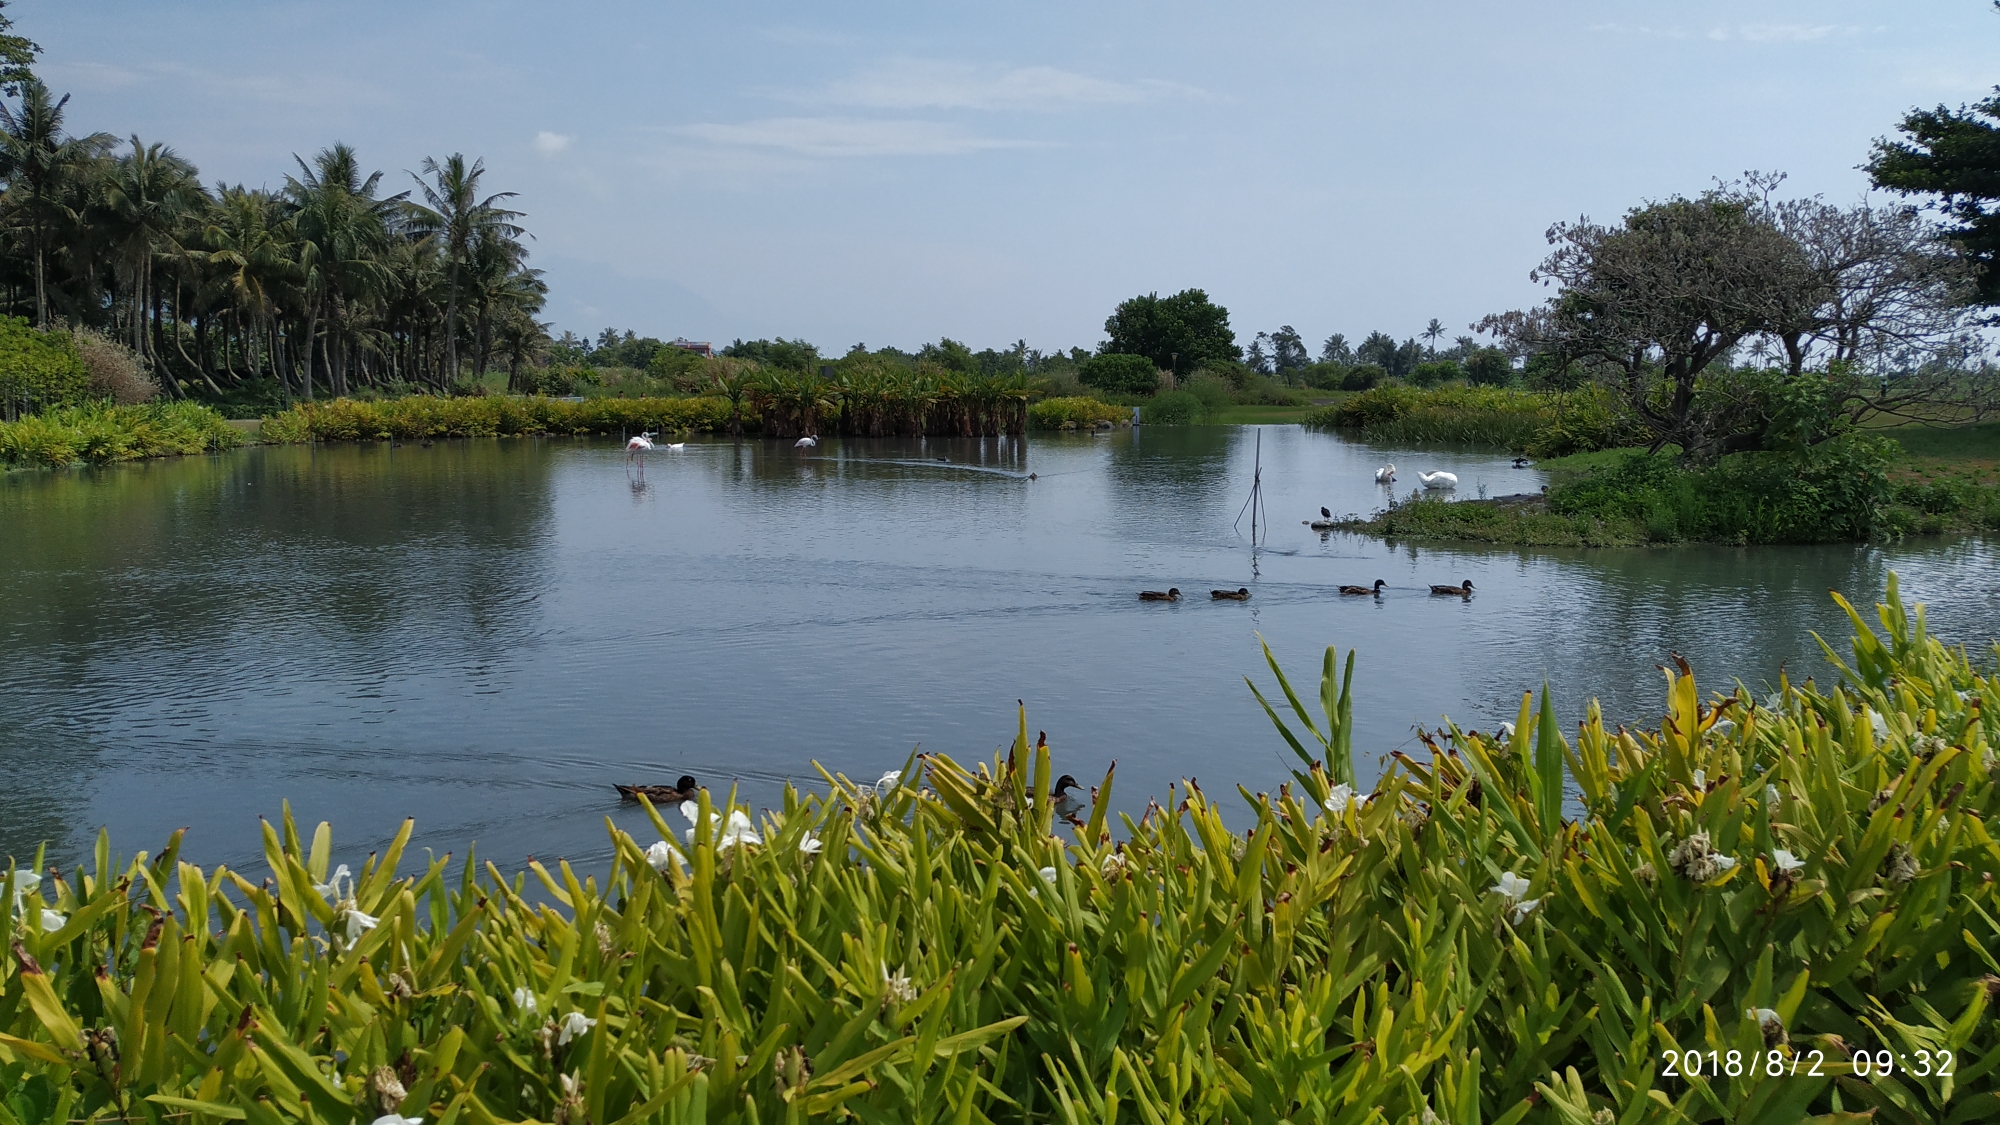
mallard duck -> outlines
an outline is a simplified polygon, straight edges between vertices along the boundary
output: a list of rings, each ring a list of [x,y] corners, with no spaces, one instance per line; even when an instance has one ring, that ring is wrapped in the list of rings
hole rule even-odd
[[[1473,590],[1473,583],[1469,579],[1456,586],[1432,584],[1429,589],[1433,595],[1468,598]]]
[[[1072,775],[1065,774],[1058,778],[1051,792],[1052,806],[1057,815],[1067,822],[1080,826],[1081,822],[1076,814],[1085,807],[1085,802],[1080,798],[1071,794],[1069,790],[1083,788]]]
[[[1458,479],[1455,474],[1443,471],[1438,471],[1429,473],[1418,472],[1424,488],[1434,490],[1455,489],[1458,483]]]
[[[1250,594],[1247,588],[1240,588],[1236,591],[1222,590],[1211,590],[1211,598],[1217,600],[1249,600]]]
[[[688,775],[682,775],[673,786],[659,785],[631,785],[615,784],[615,788],[626,801],[637,801],[641,795],[654,804],[678,804],[684,801],[696,799],[700,787],[696,779]]]
[[[1372,586],[1350,585],[1342,585],[1338,588],[1340,595],[1379,595],[1380,591],[1386,584],[1384,580],[1377,579]]]
[[[1157,601],[1178,601],[1180,596],[1179,588],[1171,588],[1166,592],[1154,591],[1141,591],[1138,597],[1142,600]]]

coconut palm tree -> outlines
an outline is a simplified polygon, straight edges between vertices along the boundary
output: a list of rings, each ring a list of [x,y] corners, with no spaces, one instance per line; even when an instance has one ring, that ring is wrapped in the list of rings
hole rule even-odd
[[[426,204],[410,208],[412,230],[435,240],[445,261],[447,296],[444,325],[447,381],[458,377],[458,325],[462,271],[486,238],[516,240],[526,232],[515,221],[522,213],[502,208],[501,201],[515,197],[516,193],[502,192],[479,198],[480,182],[484,176],[483,157],[468,164],[462,154],[456,152],[442,162],[426,157],[422,166],[429,181],[412,172]]]
[[[377,171],[363,177],[355,150],[340,142],[318,153],[311,164],[294,155],[301,175],[287,178],[286,195],[293,210],[292,217],[303,246],[300,261],[308,293],[306,395],[311,398],[312,353],[318,320],[325,318],[326,337],[318,342],[333,392],[344,395],[347,388],[347,349],[358,305],[378,300],[388,287],[389,275],[384,260],[390,239],[390,227],[408,193],[385,197],[377,196],[383,172]]]
[[[173,236],[183,228],[186,212],[209,201],[193,166],[161,142],[146,146],[136,135],[129,139],[132,151],[112,161],[99,187],[99,227],[108,238],[117,267],[123,273],[131,348],[158,368],[158,356],[149,331],[149,310],[157,307],[153,276],[156,253],[183,253],[184,249]],[[176,389],[174,378],[160,380],[170,391]]]
[[[8,211],[18,215],[27,231],[34,278],[37,326],[47,325],[46,262],[52,225],[61,218],[75,219],[75,212],[66,206],[66,187],[86,178],[88,171],[116,142],[108,132],[81,137],[63,136],[64,111],[70,96],[54,100],[45,84],[30,75],[20,85],[21,106],[17,110],[0,101],[0,176],[9,184],[3,201]]]
[[[1430,343],[1429,353],[1431,359],[1436,360],[1436,341],[1447,334],[1447,330],[1440,320],[1436,318],[1431,318],[1422,334]]]

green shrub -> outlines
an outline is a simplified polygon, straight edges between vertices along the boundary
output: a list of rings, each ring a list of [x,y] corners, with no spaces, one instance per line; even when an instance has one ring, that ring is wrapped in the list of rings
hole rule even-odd
[[[1884,439],[1853,434],[1796,452],[1756,452],[1726,456],[1710,468],[1690,469],[1671,454],[1630,453],[1603,468],[1550,487],[1549,508],[1558,514],[1640,522],[1652,539],[1662,541],[1817,542],[1863,541],[1877,535],[1890,492],[1887,476],[1889,446]]]
[[[1445,359],[1417,364],[1409,373],[1409,382],[1417,387],[1428,388],[1439,386],[1459,379],[1462,373],[1456,361]]]
[[[1356,777],[1351,694],[1357,661],[1328,649],[1314,710],[1270,657],[1274,721],[1298,762],[1292,785],[1220,803],[1195,786],[1171,790],[1136,819],[1111,816],[1111,774],[1064,826],[1049,793],[1060,766],[1019,715],[1010,749],[973,769],[939,753],[915,757],[876,784],[835,776],[763,814],[704,789],[687,832],[646,804],[652,842],[612,827],[598,873],[530,861],[526,872],[409,853],[410,821],[353,874],[336,865],[332,827],[302,833],[288,807],[267,826],[258,870],[203,869],[183,860],[178,832],[157,852],[118,859],[107,835],[67,878],[43,875],[43,857],[0,874],[0,921],[12,943],[0,975],[0,1112],[17,1125],[94,1121],[347,1125],[388,1113],[442,1124],[544,1121],[679,1125],[825,1121],[1513,1123],[1928,1123],[1985,1121],[2000,1089],[1995,950],[2000,684],[1900,604],[1893,574],[1878,631],[1843,601],[1856,636],[1827,679],[1703,698],[1685,662],[1671,669],[1658,725],[1606,727],[1594,703],[1568,739],[1549,694],[1523,696],[1510,732],[1419,731],[1424,749],[1393,753],[1371,786]],[[1684,1078],[1690,1054],[1722,1075]],[[1892,1050],[1894,1075],[1862,1071]]]
[[[160,456],[193,454],[235,448],[244,438],[214,409],[192,402],[119,406],[100,404],[59,408],[25,416],[12,423],[0,422],[0,463],[30,466],[58,466],[77,462],[104,463]]]
[[[90,397],[90,371],[79,354],[75,337],[64,331],[51,332],[33,329],[24,318],[0,316],[0,420],[43,409],[80,404]]]
[[[1176,390],[1159,394],[1144,405],[1142,416],[1144,423],[1155,425],[1182,425],[1195,423],[1205,415],[1203,400],[1187,390]]]
[[[1082,365],[1078,376],[1082,384],[1110,392],[1130,394],[1148,394],[1159,387],[1159,371],[1148,357],[1135,355],[1110,353],[1092,357]]]
[[[1205,412],[1214,413],[1237,402],[1237,389],[1224,378],[1208,372],[1198,372],[1183,382],[1181,388],[1199,399]]]
[[[1041,400],[1031,404],[1027,410],[1030,427],[1039,430],[1089,429],[1101,423],[1117,424],[1128,419],[1130,408],[1108,404],[1093,398],[1078,396],[1068,396]]]

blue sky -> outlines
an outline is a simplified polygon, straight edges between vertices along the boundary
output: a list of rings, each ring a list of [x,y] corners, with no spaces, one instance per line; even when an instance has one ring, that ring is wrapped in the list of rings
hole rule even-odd
[[[1785,171],[1799,193],[1858,200],[1868,146],[1912,106],[1972,101],[2000,82],[2000,18],[1984,0],[1583,2],[1015,3],[273,3],[244,0],[16,0],[6,12],[46,50],[39,72],[73,95],[71,126],[169,142],[213,180],[278,185],[298,155],[346,140],[399,191],[425,155],[483,155],[492,189],[519,191],[558,331],[618,326],[665,337],[803,336],[832,351],[953,336],[977,347],[1095,345],[1110,308],[1130,294],[1200,286],[1229,308],[1240,338],[1289,323],[1315,343],[1331,332],[1415,334],[1434,315],[1458,333],[1479,316],[1540,299],[1526,278],[1555,219],[1616,216],[1632,204],[1756,169]]]

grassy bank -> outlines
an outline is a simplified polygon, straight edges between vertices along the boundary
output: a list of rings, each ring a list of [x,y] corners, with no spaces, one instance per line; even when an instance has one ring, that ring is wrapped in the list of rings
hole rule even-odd
[[[80,463],[98,464],[162,456],[194,454],[233,448],[243,443],[243,436],[218,413],[198,404],[184,402],[122,406],[96,405],[56,408],[0,424],[0,465],[19,467],[49,467]]]
[[[1858,434],[1792,453],[1763,452],[1732,455],[1699,470],[1681,465],[1672,448],[1651,456],[1638,449],[1605,450],[1542,462],[1552,481],[1546,496],[1493,501],[1452,501],[1427,496],[1342,524],[1344,529],[1386,537],[1438,541],[1467,541],[1529,546],[1624,546],[1653,544],[1858,542],[1953,532],[1984,532],[2000,529],[2000,487],[1996,487],[1995,444],[2000,434],[1981,427],[1942,431],[1881,431],[1897,436],[1893,443],[1874,433]]]
[[[271,1125],[367,1122],[384,1113],[446,1123],[870,1121],[1789,1122],[1840,1111],[1898,1123],[1982,1120],[1999,1110],[2000,1023],[1993,1018],[2000,859],[1986,824],[2000,809],[1992,748],[2000,731],[2000,687],[1892,604],[1879,637],[1855,614],[1857,641],[1834,686],[1700,700],[1692,674],[1674,673],[1658,728],[1606,730],[1592,708],[1570,744],[1554,711],[1525,697],[1509,737],[1426,731],[1431,754],[1395,755],[1371,792],[1354,791],[1346,674],[1329,650],[1318,715],[1294,700],[1277,720],[1300,760],[1294,783],[1276,794],[1177,792],[1110,832],[1108,775],[1076,826],[1051,834],[1050,780],[1060,767],[1020,722],[1011,750],[974,771],[933,755],[869,785],[838,778],[760,818],[704,793],[685,837],[671,809],[640,839],[612,829],[613,865],[601,880],[537,863],[524,873],[404,855],[409,829],[349,877],[326,825],[302,836],[287,817],[265,831],[268,871],[203,870],[181,860],[178,835],[160,852],[118,861],[102,838],[93,859],[61,879],[20,868],[0,907],[15,944],[0,973],[0,1105],[20,1125],[99,1119]],[[1876,1048],[1898,1051],[1892,1076],[1878,1073]]]

